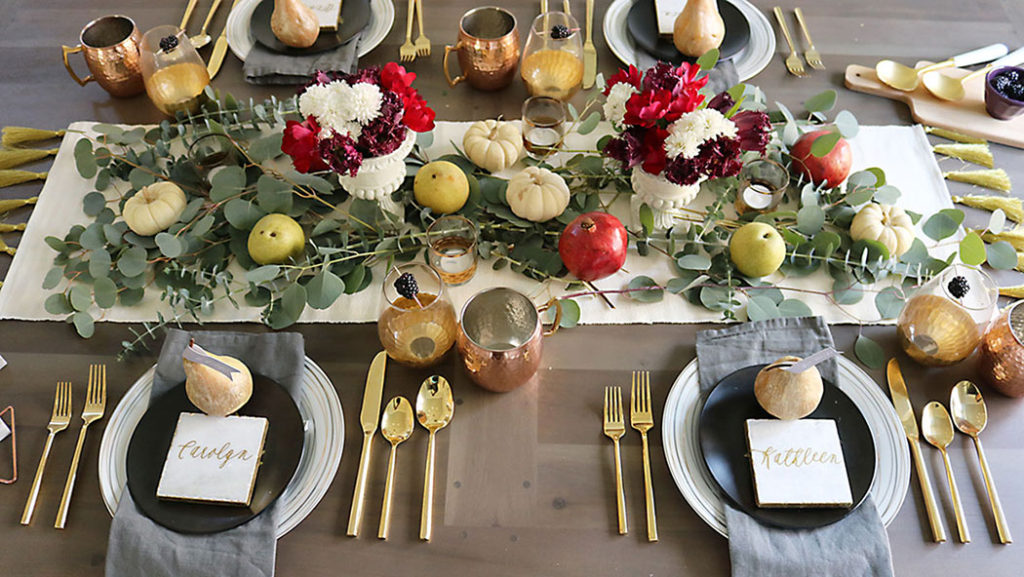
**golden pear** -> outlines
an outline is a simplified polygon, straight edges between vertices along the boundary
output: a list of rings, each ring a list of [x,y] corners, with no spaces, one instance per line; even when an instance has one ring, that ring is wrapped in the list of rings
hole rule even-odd
[[[275,0],[274,7],[271,17],[271,29],[276,38],[289,47],[306,48],[312,46],[319,36],[320,26],[319,20],[313,11],[300,0]]]
[[[792,356],[785,356],[764,368],[756,375],[754,391],[758,402],[765,411],[781,420],[793,420],[802,418],[814,412],[821,400],[823,393],[823,385],[820,373],[815,366],[799,373],[792,373],[783,369],[802,359]]]
[[[718,10],[717,0],[689,0],[684,8],[677,17],[674,24],[673,39],[675,47],[684,55],[694,58],[700,57],[706,52],[720,46],[725,37],[725,24]]]
[[[189,399],[198,409],[211,416],[227,416],[239,410],[252,397],[253,383],[251,373],[244,363],[236,358],[207,353],[213,358],[229,365],[238,370],[230,378],[215,369],[187,359],[182,359],[186,376],[186,392]]]

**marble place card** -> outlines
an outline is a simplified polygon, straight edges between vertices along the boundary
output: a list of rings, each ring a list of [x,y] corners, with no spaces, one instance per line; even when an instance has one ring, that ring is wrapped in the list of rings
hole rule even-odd
[[[221,417],[195,413],[181,413],[174,434],[157,489],[157,497],[163,499],[238,505],[249,505],[268,427],[268,419],[261,417],[237,416]]]
[[[327,30],[332,31],[337,30],[339,21],[342,4],[342,0],[303,0],[304,2],[318,18],[321,30]]]
[[[835,421],[830,419],[800,419],[796,420],[750,419],[745,422],[753,474],[756,500],[759,507],[852,507],[852,495],[842,450]]]

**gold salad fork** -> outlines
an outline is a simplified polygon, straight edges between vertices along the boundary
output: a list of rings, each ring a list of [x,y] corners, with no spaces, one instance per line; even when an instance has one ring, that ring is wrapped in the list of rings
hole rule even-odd
[[[400,47],[400,60],[403,62],[410,62],[414,60],[417,54],[416,48],[412,41],[412,36],[413,16],[415,9],[416,0],[408,0],[407,21],[405,41]]]
[[[424,34],[423,19],[423,5],[422,0],[416,0],[416,14],[419,33],[415,43],[416,52],[418,56],[429,57],[431,52],[431,44],[429,38]]]
[[[795,8],[795,14],[804,36],[807,40],[808,48],[804,54],[806,60],[810,67],[820,70],[824,70],[825,68],[820,55],[814,44],[810,34],[801,7]]]
[[[83,424],[81,428],[71,466],[66,482],[54,527],[60,529],[65,527],[70,502],[76,478],[78,465],[89,424],[103,417],[104,413],[106,397],[106,365],[95,364],[90,366],[90,370],[86,401],[82,414]]]
[[[789,72],[794,75],[800,77],[808,76],[797,52],[788,28],[785,22],[784,16],[780,7],[776,6],[773,10],[790,50],[790,55],[785,59],[785,64]]]
[[[654,425],[651,407],[650,380],[649,371],[634,371],[632,376],[631,399],[631,426],[641,433],[645,492],[648,536],[649,541],[658,541],[657,526],[650,466],[650,454],[647,433]]]
[[[71,382],[58,382],[50,421],[47,427],[49,433],[45,443],[44,448],[24,510],[21,520],[21,525],[28,525],[31,520],[37,500],[45,467],[50,449],[55,435],[68,427],[72,411],[71,388]]]
[[[625,433],[625,428],[621,392],[621,386],[605,387],[603,422],[603,433],[614,442],[614,453],[617,509],[618,513],[618,529],[620,534],[627,534],[628,530],[626,516],[625,499],[623,486],[621,457],[619,440]]]

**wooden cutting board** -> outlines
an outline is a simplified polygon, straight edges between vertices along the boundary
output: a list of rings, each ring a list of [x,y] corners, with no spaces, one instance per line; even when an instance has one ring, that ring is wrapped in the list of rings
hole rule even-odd
[[[954,102],[945,101],[932,96],[922,84],[914,92],[903,92],[883,84],[878,78],[873,68],[857,65],[848,65],[845,74],[845,85],[852,90],[905,102],[909,106],[913,118],[923,124],[956,131],[1018,148],[1024,148],[1024,115],[1011,120],[997,120],[986,113],[984,101],[984,76],[973,78],[965,85],[966,96],[962,101]],[[958,77],[964,76],[971,71],[960,69],[947,69],[943,73]]]

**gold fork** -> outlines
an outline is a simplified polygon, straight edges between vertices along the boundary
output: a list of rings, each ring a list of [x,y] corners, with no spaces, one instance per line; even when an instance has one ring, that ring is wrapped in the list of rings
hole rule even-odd
[[[650,456],[647,432],[654,425],[651,407],[650,380],[648,371],[634,371],[632,376],[631,399],[631,426],[641,433],[646,505],[648,539],[652,542],[658,541],[657,526],[650,466]]]
[[[400,47],[400,60],[403,62],[410,62],[415,60],[417,53],[416,48],[412,41],[412,36],[413,16],[415,9],[415,0],[408,0],[407,22],[405,42]]]
[[[65,527],[70,502],[75,482],[80,457],[89,424],[103,417],[104,413],[106,397],[106,365],[95,364],[90,366],[90,370],[86,401],[82,414],[83,424],[81,428],[71,466],[67,479],[54,527],[60,529]]]
[[[625,499],[623,487],[621,457],[619,440],[625,433],[624,417],[621,394],[621,386],[605,387],[603,422],[603,433],[614,442],[614,453],[616,488],[616,496],[618,516],[618,529],[620,534],[627,534],[628,530],[626,516]]]
[[[794,75],[800,77],[807,76],[802,62],[797,52],[789,31],[784,19],[783,13],[780,7],[776,6],[773,10],[785,38],[790,49],[790,55],[785,59],[785,64],[789,72]]]
[[[416,0],[417,21],[419,32],[418,36],[415,42],[415,46],[417,55],[425,57],[430,56],[431,50],[431,44],[429,38],[424,34],[423,19],[423,7],[422,0]]]
[[[796,17],[808,44],[808,48],[804,54],[806,60],[810,67],[820,70],[824,70],[825,68],[820,55],[813,42],[805,21],[802,9],[799,7],[795,8]]]
[[[50,420],[47,428],[49,432],[44,448],[21,520],[21,525],[28,525],[32,518],[49,452],[55,435],[68,427],[72,411],[71,388],[71,382],[58,382],[54,400],[54,404]]]

